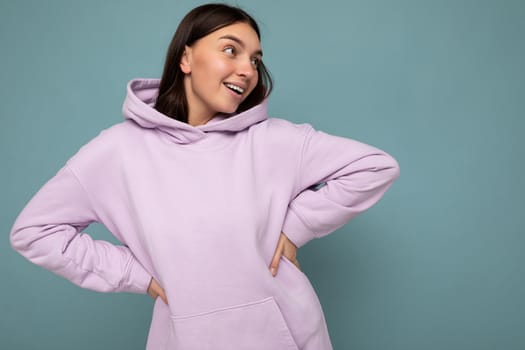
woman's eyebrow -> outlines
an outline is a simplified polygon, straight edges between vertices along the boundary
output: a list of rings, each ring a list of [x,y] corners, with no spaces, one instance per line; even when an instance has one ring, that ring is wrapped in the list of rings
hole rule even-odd
[[[239,38],[233,35],[231,35],[227,34],[227,35],[222,36],[218,39],[224,39],[231,40],[237,43],[244,49],[245,49],[245,45],[243,41]],[[257,50],[257,51],[253,53],[256,55],[263,56],[263,54],[261,50]]]

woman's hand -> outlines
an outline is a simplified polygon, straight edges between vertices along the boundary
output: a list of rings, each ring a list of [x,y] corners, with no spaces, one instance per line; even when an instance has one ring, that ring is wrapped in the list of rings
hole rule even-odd
[[[277,247],[271,262],[270,267],[270,271],[274,277],[276,276],[281,256],[285,255],[284,256],[300,269],[300,266],[296,256],[297,254],[297,248],[294,243],[291,242],[285,234],[281,232]]]
[[[165,304],[168,304],[167,298],[164,290],[154,278],[152,278],[148,287],[147,292],[153,300],[156,300],[157,296],[161,298]]]

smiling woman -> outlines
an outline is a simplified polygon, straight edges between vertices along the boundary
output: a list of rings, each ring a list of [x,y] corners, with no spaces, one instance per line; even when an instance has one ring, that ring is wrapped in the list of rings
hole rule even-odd
[[[78,151],[56,175],[44,185],[20,213],[11,231],[11,245],[28,259],[68,279],[79,286],[97,291],[146,293],[156,300],[147,345],[147,349],[289,349],[326,350],[332,348],[321,305],[306,275],[301,272],[296,257],[297,249],[311,240],[331,233],[377,202],[400,173],[397,162],[386,153],[370,145],[317,131],[307,124],[297,124],[267,116],[267,98],[271,89],[271,80],[262,60],[259,30],[254,20],[239,8],[211,3],[192,10],[181,22],[168,51],[162,79],[135,79],[129,82],[123,109],[125,120],[105,130]],[[94,221],[103,224],[123,245],[94,240],[83,231]],[[279,172],[278,182],[274,176],[276,168]]]
[[[245,23],[236,23],[217,30],[199,40],[191,46],[186,46],[180,62],[180,68],[184,74],[184,87],[187,95],[188,105],[188,121],[190,125],[203,125],[218,113],[230,114],[236,112],[238,107],[252,92],[258,81],[257,63],[260,59],[262,53],[258,36],[251,26]]]
[[[223,5],[210,4],[198,7],[189,12],[183,19],[177,29],[168,50],[155,108],[162,113],[180,121],[187,122],[189,113],[188,108],[189,101],[186,95],[191,93],[186,85],[192,85],[194,73],[189,65],[187,54],[193,50],[212,55],[213,59],[206,60],[206,56],[201,58],[211,70],[215,71],[213,65],[219,66],[222,61],[223,70],[222,74],[227,74],[236,82],[241,82],[246,85],[246,80],[257,82],[250,93],[244,92],[242,100],[238,107],[237,112],[241,112],[261,103],[270,93],[272,89],[272,80],[262,60],[262,51],[260,45],[260,33],[258,25],[252,17],[243,10]],[[246,70],[242,64],[247,59],[252,63],[247,71],[235,71],[235,69]],[[206,81],[206,77],[202,77],[196,82],[197,86]],[[226,64],[226,58],[230,58],[231,64]],[[251,73],[256,73],[256,77],[251,77]]]

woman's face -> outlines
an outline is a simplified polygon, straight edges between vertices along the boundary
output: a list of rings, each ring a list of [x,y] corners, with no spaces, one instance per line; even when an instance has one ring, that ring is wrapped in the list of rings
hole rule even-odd
[[[234,113],[240,104],[254,89],[258,80],[257,66],[262,56],[260,42],[256,33],[249,24],[239,22],[219,29],[198,40],[191,46],[186,46],[185,51],[181,59],[180,68],[185,73],[184,84],[189,109],[188,120],[191,125],[197,125],[204,124],[212,118],[216,113]]]

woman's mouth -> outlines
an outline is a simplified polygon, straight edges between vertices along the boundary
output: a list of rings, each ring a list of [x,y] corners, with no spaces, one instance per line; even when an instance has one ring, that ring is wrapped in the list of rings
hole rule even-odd
[[[239,95],[242,95],[245,90],[245,89],[237,85],[230,83],[224,83],[224,84],[226,87],[234,92]]]

